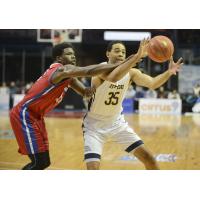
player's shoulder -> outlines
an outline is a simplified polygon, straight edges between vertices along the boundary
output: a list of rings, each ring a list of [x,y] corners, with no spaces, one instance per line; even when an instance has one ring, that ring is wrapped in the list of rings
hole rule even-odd
[[[50,68],[55,68],[63,66],[61,63],[52,63],[49,68],[52,69]]]

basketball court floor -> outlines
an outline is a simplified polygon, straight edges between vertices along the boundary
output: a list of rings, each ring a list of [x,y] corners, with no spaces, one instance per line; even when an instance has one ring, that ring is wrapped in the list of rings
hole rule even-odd
[[[146,145],[153,153],[161,168],[165,170],[195,170],[200,169],[200,114],[192,115],[177,116],[163,115],[158,116],[147,115],[129,114],[125,116],[129,123],[144,141]],[[53,115],[45,118],[47,131],[48,129],[50,147],[51,165],[48,169],[51,170],[65,170],[69,169],[78,170],[85,170],[86,168],[83,159],[83,140],[81,127],[82,123],[82,117],[56,117]],[[7,114],[0,114],[0,170],[7,169],[12,170],[19,169],[29,161],[26,156],[22,156],[17,152],[18,147],[10,126],[9,119]],[[108,141],[105,145],[104,151],[102,157],[101,170],[137,170],[144,169],[144,166],[133,156],[125,152],[118,144]]]

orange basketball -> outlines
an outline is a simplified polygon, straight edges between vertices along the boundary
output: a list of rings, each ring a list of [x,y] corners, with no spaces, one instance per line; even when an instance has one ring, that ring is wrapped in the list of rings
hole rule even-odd
[[[147,50],[148,54],[148,57],[154,61],[160,63],[164,62],[170,59],[174,52],[174,46],[172,42],[169,38],[165,36],[160,35],[152,38],[149,43]]]

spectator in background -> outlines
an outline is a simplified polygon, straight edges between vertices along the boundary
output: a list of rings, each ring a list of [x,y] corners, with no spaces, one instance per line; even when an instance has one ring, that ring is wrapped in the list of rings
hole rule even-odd
[[[126,97],[124,98],[134,98],[136,94],[136,92],[132,85],[130,85],[126,93]]]
[[[137,85],[136,88],[135,100],[134,107],[135,110],[138,111],[139,104],[139,100],[140,98],[144,98],[145,96],[145,92],[143,88],[144,87],[141,87]]]
[[[164,87],[162,85],[159,89],[157,94],[159,95],[156,97],[161,98],[166,98],[167,96],[166,97],[166,92],[164,91]]]
[[[9,105],[9,109],[12,109],[14,102],[14,95],[17,94],[17,89],[16,85],[14,81],[13,80],[10,84],[10,94]]]
[[[200,84],[196,84],[198,85],[194,86],[193,90],[195,95],[198,97],[200,97]]]
[[[191,107],[192,107],[197,103],[200,96],[200,84],[198,84],[194,86],[193,89],[193,94],[188,94],[186,98],[186,103]]]
[[[180,95],[177,91],[177,90],[174,89],[174,90],[168,93],[168,99],[180,99]]]
[[[196,113],[200,113],[200,84],[197,84],[193,89],[195,97],[193,98],[194,102],[194,104],[192,108],[192,112]]]
[[[146,91],[146,93],[145,97],[148,98],[157,98],[157,92],[155,90],[151,89],[150,89]]]
[[[29,82],[31,83],[27,83],[25,87],[25,95],[32,86],[33,84],[33,82]]]
[[[135,98],[139,99],[140,98],[144,98],[145,96],[145,92],[143,88],[144,87],[138,86],[136,86],[136,91]]]
[[[198,97],[193,107],[192,106],[192,111],[195,113],[200,113],[200,90],[198,94],[197,93]]]
[[[2,86],[0,86],[0,94],[2,95],[9,94],[9,89],[4,81],[2,84]]]

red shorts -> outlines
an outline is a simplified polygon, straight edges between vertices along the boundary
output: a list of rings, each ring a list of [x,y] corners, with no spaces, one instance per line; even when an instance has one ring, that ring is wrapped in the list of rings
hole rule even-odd
[[[47,151],[49,148],[48,138],[47,133],[45,126],[44,119],[42,118],[35,117],[33,113],[30,112],[27,108],[27,107],[20,106],[16,106],[11,110],[10,115],[10,119],[11,125],[18,143],[19,149],[19,153],[23,154],[25,155],[38,153]]]

